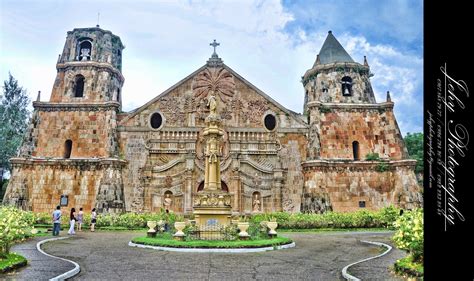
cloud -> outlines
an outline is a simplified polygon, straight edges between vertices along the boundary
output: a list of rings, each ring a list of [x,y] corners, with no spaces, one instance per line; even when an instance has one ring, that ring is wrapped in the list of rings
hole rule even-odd
[[[369,10],[358,16],[349,16],[342,22],[340,18],[340,4],[305,5],[290,5],[276,1],[207,1],[167,2],[139,1],[132,3],[121,1],[84,1],[73,9],[68,2],[5,3],[0,22],[1,34],[0,74],[4,80],[9,70],[28,89],[34,99],[38,90],[43,90],[43,100],[48,100],[55,77],[55,62],[64,45],[66,31],[78,27],[87,27],[96,25],[96,10],[101,13],[101,27],[107,29],[120,36],[126,47],[123,53],[123,73],[126,79],[122,94],[125,110],[130,110],[144,104],[204,64],[213,51],[208,45],[214,38],[222,44],[216,50],[226,64],[287,108],[298,112],[302,111],[304,90],[300,80],[305,71],[311,67],[330,28],[355,60],[361,62],[364,54],[368,56],[372,71],[376,74],[372,81],[378,102],[383,101],[387,90],[391,90],[400,127],[404,133],[421,127],[421,104],[422,58],[416,43],[420,40],[421,29],[411,19],[416,12],[402,9],[408,2],[403,2],[400,8],[393,9],[398,21],[396,25],[387,12],[393,4],[384,9],[382,4],[357,4],[350,9],[347,15],[354,15],[364,7]],[[378,13],[373,6],[383,8],[382,14],[374,19],[371,15]],[[377,40],[389,33],[391,40]],[[404,22],[403,16],[410,18]],[[353,27],[361,25],[359,30]]]

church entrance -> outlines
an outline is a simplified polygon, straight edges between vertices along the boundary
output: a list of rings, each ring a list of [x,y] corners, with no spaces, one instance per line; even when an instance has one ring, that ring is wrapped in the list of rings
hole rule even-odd
[[[221,189],[226,192],[230,192],[229,191],[227,184],[223,181],[221,181]],[[204,186],[204,181],[200,181],[202,182],[198,185],[198,187],[197,191],[199,192],[199,191],[203,190]]]

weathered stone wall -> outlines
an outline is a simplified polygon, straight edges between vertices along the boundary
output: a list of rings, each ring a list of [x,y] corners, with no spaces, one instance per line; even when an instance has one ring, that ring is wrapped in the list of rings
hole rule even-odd
[[[75,111],[64,109],[58,110],[50,107],[50,111],[39,110],[38,115],[38,119],[35,127],[37,140],[35,148],[32,152],[32,156],[41,157],[64,157],[65,147],[65,141],[69,139],[72,143],[71,158],[84,157],[109,157],[116,154],[115,126],[116,128],[115,110],[97,110],[97,108],[85,109]]]
[[[321,112],[319,125],[320,141],[320,157],[328,159],[354,159],[353,148],[353,141],[359,142],[359,159],[363,160],[368,153],[378,153],[381,158],[389,158],[395,160],[406,159],[408,155],[391,107],[382,106],[374,106],[373,108],[355,107],[326,107],[326,112]]]
[[[303,164],[304,169],[305,211],[309,212],[313,211],[311,204],[313,198],[329,198],[330,202],[334,211],[354,211],[360,209],[359,205],[359,201],[365,201],[365,208],[374,210],[391,205],[398,206],[404,208],[412,208],[421,206],[422,202],[420,191],[414,172],[415,161],[411,160],[406,160],[385,162],[371,161],[351,161],[311,160]],[[379,166],[384,164],[386,168]]]
[[[307,96],[307,102],[318,101],[325,103],[375,103],[375,97],[370,82],[370,70],[368,66],[364,66],[357,63],[334,63],[332,64],[320,65],[316,66],[307,72],[303,78],[303,82]],[[342,85],[341,81],[343,77],[349,77],[352,79],[351,90],[352,88],[351,95],[343,96]]]
[[[108,64],[102,64],[91,61],[84,62],[73,62],[62,65],[58,65],[59,70],[53,88],[50,100],[50,102],[62,102],[85,103],[111,101],[121,102],[121,96],[118,94],[123,84],[123,78],[121,74],[118,70],[113,68]],[[84,78],[84,95],[81,97],[75,97],[75,87],[76,75],[82,75]]]
[[[92,208],[97,207],[97,197],[99,189],[105,195],[101,201],[109,208],[114,208],[121,203],[123,204],[121,172],[122,161],[117,162],[113,160],[101,161],[95,160],[26,160],[18,159],[13,159],[13,167],[12,176],[4,200],[5,203],[17,205],[36,212],[51,212],[60,202],[61,195],[68,195],[68,209],[75,207],[77,211],[81,206],[86,211],[90,212]],[[21,199],[25,200],[29,203],[21,205]],[[121,208],[112,210],[121,212]],[[110,210],[100,210],[106,212]]]

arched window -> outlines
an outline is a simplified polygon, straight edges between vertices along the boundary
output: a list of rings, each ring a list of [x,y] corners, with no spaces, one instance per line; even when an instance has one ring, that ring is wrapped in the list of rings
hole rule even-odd
[[[74,90],[74,97],[83,97],[84,95],[84,86],[85,80],[84,76],[80,75],[77,75],[75,79]]]
[[[355,141],[352,143],[353,153],[354,160],[360,160],[359,154],[360,156],[359,149],[359,142],[357,141]]]
[[[352,94],[352,79],[348,76],[344,76],[341,81],[342,86],[342,90],[343,96],[351,96]]]
[[[64,148],[64,158],[68,159],[69,158],[70,158],[72,150],[72,140],[69,140],[69,139],[65,141]]]
[[[119,103],[120,101],[120,89],[117,89],[117,92],[116,99]]]
[[[92,58],[91,57],[92,44],[90,40],[84,40],[80,42],[78,48],[78,60],[81,61],[88,61]]]

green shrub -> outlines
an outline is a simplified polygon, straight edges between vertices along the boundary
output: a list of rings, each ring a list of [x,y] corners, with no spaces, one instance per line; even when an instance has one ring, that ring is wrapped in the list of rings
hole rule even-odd
[[[413,258],[414,262],[423,262],[423,247],[424,235],[423,224],[424,226],[423,217],[423,209],[414,209],[416,210],[406,212],[395,221],[395,227],[398,229],[392,238],[398,248],[407,251]]]
[[[34,221],[34,215],[30,212],[23,211],[14,207],[10,206],[0,206],[0,255],[5,256],[9,254],[10,248],[13,243],[17,241],[20,241],[30,236],[31,236],[31,229],[33,225]]]
[[[378,153],[368,153],[366,156],[365,160],[370,161],[376,161],[380,160],[380,157]]]
[[[328,212],[321,214],[295,213],[278,212],[266,214],[256,214],[250,218],[250,223],[259,223],[262,221],[268,221],[272,218],[275,218],[278,223],[278,229],[303,229],[326,228],[369,228],[367,227],[389,228],[393,227],[393,224],[397,218],[399,213],[399,209],[392,206],[376,211],[371,211],[364,209],[355,212],[347,213]]]
[[[384,172],[389,170],[389,167],[387,163],[380,163],[376,166],[375,170],[378,172]]]

